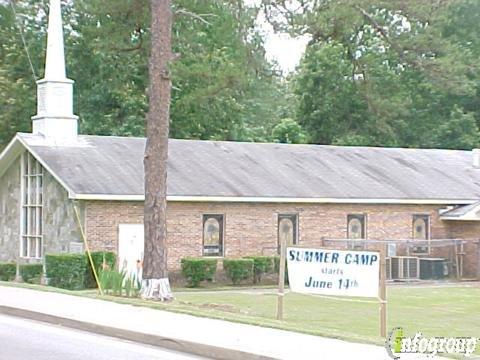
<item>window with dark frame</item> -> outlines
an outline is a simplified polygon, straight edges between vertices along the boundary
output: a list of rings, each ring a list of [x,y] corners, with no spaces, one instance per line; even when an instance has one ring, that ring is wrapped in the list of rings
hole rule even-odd
[[[366,214],[348,214],[347,217],[347,238],[354,240],[361,240],[366,239]],[[352,248],[357,249],[359,248],[364,249],[366,247],[364,242],[359,242],[358,244],[352,243],[351,246]]]
[[[430,240],[430,216],[425,214],[415,214],[412,218],[412,236],[414,240]],[[414,246],[411,248],[413,253],[418,254],[429,254],[429,246],[423,242],[418,246]]]
[[[280,253],[280,249],[282,241],[286,239],[287,246],[294,245],[298,244],[298,214],[278,214],[278,253]]]
[[[207,214],[203,216],[203,256],[223,256],[223,246],[224,224],[224,215],[220,214]]]
[[[43,168],[37,160],[29,153],[23,153],[21,160],[21,197],[22,201],[21,226],[21,235],[20,256],[24,258],[34,258],[38,259],[42,258],[43,236]]]

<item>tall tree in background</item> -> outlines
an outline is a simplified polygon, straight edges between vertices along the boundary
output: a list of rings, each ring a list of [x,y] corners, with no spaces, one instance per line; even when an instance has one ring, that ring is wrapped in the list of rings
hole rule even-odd
[[[277,100],[285,98],[285,84],[276,65],[266,60],[262,33],[254,26],[258,9],[244,6],[242,1],[220,0],[199,1],[177,0],[172,5],[172,52],[182,54],[171,66],[172,91],[170,117],[170,137],[177,138],[255,141],[269,141],[273,128],[282,118],[293,117],[292,113],[284,113],[290,103]],[[65,24],[67,66],[69,74],[75,79],[75,112],[80,116],[80,133],[94,135],[145,136],[145,114],[149,108],[145,89],[148,85],[148,58],[150,51],[150,11],[149,0],[82,0],[64,1],[62,10]],[[0,0],[0,109],[0,149],[10,141],[16,131],[29,132],[35,107],[35,85],[9,2]],[[14,0],[18,25],[22,24],[26,40],[38,77],[42,77],[47,0]]]
[[[172,17],[170,0],[151,0],[151,51],[149,65],[149,110],[147,114],[146,132],[147,138],[144,163],[145,173],[145,204],[144,215],[145,237],[142,294],[143,298],[153,298],[163,300],[169,300],[172,296],[168,279],[167,262],[167,243],[166,213],[168,140],[169,130],[171,85],[169,65],[173,59],[171,43],[171,29]]]
[[[19,2],[15,1],[3,4],[0,0],[0,127],[0,150],[10,141],[16,132],[31,132],[31,116],[35,113],[36,103],[36,79],[41,78],[44,67],[45,42],[47,11],[47,3],[30,0]],[[25,38],[28,45],[33,66],[33,75],[21,37],[21,30],[25,34]],[[43,22],[35,21],[36,16],[41,17]],[[15,18],[13,8],[18,16]]]
[[[455,148],[468,149],[477,146],[480,138],[480,76],[478,24],[480,5],[479,0],[304,0],[261,0],[268,19],[278,29],[297,35],[308,35],[311,40],[296,74],[285,78],[278,76],[277,67],[265,59],[265,49],[261,32],[255,25],[259,7],[237,0],[176,0],[173,5],[172,51],[182,55],[171,67],[172,82],[170,136],[176,138],[248,141],[308,142],[325,144]],[[80,132],[87,134],[131,136],[144,136],[144,118],[148,103],[145,89],[148,83],[147,59],[150,49],[150,10],[148,0],[64,0],[63,14],[65,20],[67,65],[72,78],[76,79],[76,112],[80,117]],[[0,149],[19,131],[29,132],[35,105],[35,85],[9,2],[0,0]],[[41,78],[43,65],[46,0],[14,0],[18,24],[22,24],[34,67]],[[298,129],[306,134],[305,138],[294,136]],[[192,18],[188,13],[207,15]]]
[[[262,0],[268,20],[277,28],[298,35],[308,35],[310,40],[296,77],[294,89],[298,99],[296,120],[306,131],[309,142],[325,144],[418,147],[439,147],[467,149],[478,146],[480,137],[480,113],[478,88],[480,67],[475,54],[479,47],[475,36],[480,10],[479,2],[475,0],[424,0],[420,1],[390,0],[376,0],[282,1]]]

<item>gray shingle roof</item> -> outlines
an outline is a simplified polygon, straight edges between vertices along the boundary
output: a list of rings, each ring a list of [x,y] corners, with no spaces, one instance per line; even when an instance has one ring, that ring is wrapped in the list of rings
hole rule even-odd
[[[472,155],[469,151],[330,146],[224,142],[171,139],[169,143],[168,186],[168,196],[190,196],[292,198],[379,199],[443,199],[474,200],[480,199],[480,169],[472,168]],[[80,136],[78,143],[65,146],[48,146],[43,144],[40,137],[29,134],[18,134],[23,141],[75,194],[143,195],[143,157],[145,142],[144,138]]]

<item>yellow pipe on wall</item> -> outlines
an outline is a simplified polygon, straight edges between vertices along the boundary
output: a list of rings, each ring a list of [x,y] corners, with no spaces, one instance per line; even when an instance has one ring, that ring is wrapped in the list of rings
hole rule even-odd
[[[95,267],[89,248],[84,230],[82,225],[77,206],[73,203],[74,210],[76,217],[77,222],[84,244],[85,248],[89,261],[91,267],[94,275],[94,277],[98,287],[100,295],[104,296],[103,295],[103,290],[100,283],[96,268]]]

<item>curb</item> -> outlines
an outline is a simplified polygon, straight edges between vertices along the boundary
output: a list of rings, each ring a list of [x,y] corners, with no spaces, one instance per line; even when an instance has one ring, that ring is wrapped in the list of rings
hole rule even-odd
[[[160,347],[166,349],[212,359],[219,360],[275,360],[275,358],[231,349],[170,338],[106,326],[56,316],[7,306],[0,305],[0,314],[28,319],[88,332],[130,341],[143,344]]]

